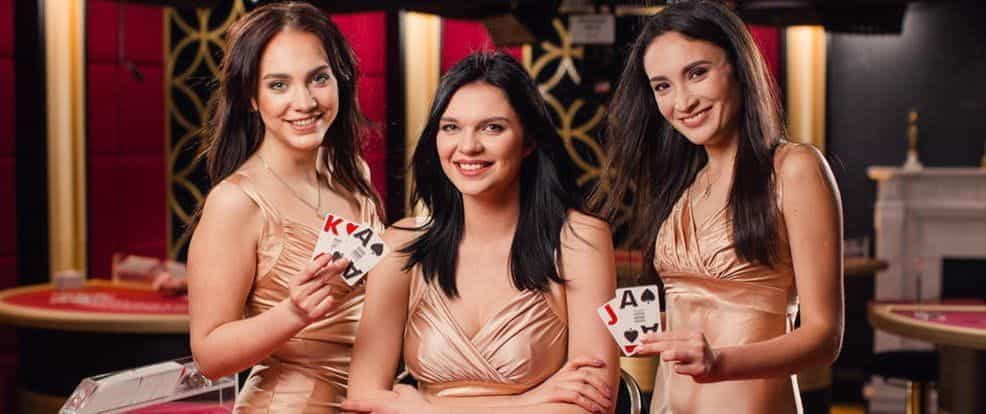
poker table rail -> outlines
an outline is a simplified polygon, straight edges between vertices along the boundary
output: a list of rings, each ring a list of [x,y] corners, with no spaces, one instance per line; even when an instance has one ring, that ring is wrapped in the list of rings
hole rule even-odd
[[[887,332],[915,339],[923,340],[937,344],[982,350],[986,350],[986,330],[962,326],[957,326],[923,320],[908,316],[895,313],[894,311],[953,312],[986,312],[986,305],[902,304],[872,304],[868,310],[868,319],[873,327]]]
[[[21,327],[84,332],[175,334],[188,334],[189,316],[184,314],[129,313],[49,309],[12,303],[9,299],[23,294],[55,289],[53,285],[49,283],[7,289],[0,291],[0,322]],[[115,283],[107,280],[91,279],[86,281],[86,287],[104,287],[131,290],[140,292],[151,290],[145,285],[126,283]]]

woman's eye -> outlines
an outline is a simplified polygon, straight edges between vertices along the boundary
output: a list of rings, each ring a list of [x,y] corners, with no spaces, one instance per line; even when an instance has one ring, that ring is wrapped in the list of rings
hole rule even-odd
[[[497,124],[489,124],[484,127],[485,131],[497,134],[504,131],[506,129],[504,126]]]
[[[440,126],[441,131],[448,133],[454,132],[457,128],[457,126],[453,124],[445,124]]]
[[[277,90],[281,90],[285,88],[287,86],[285,82],[281,81],[274,81],[269,84],[269,88],[272,89]]]
[[[699,67],[701,68],[695,68],[691,71],[689,73],[689,77],[690,79],[694,79],[700,77],[704,75],[708,72],[708,69],[703,67]]]
[[[670,85],[662,82],[662,83],[655,84],[653,88],[655,92],[662,92],[666,90],[670,87]]]
[[[327,83],[330,79],[330,76],[326,73],[321,73],[317,75],[316,75],[313,81],[318,84],[323,84]]]

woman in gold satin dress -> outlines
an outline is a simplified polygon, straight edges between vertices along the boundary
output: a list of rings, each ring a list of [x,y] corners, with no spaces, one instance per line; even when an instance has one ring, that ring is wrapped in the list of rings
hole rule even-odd
[[[836,186],[825,160],[811,145],[786,143],[782,117],[765,64],[744,24],[726,8],[711,1],[684,1],[669,6],[650,19],[635,42],[612,103],[608,129],[609,161],[608,194],[598,193],[594,199],[606,215],[618,210],[620,202],[634,193],[630,228],[637,231],[633,242],[645,251],[646,261],[664,284],[666,308],[666,331],[646,336],[637,354],[662,356],[650,412],[699,413],[795,413],[801,410],[794,374],[802,369],[830,364],[839,353],[843,326],[841,240],[841,208]],[[801,326],[793,325],[800,307]]]
[[[432,214],[427,218],[406,218],[387,230],[383,238],[397,251],[381,261],[368,278],[364,320],[357,335],[348,400],[342,408],[356,412],[420,413],[460,412],[559,413],[610,412],[618,373],[616,349],[595,309],[611,298],[615,282],[612,243],[608,224],[582,212],[571,174],[559,171],[564,149],[535,85],[519,62],[502,53],[476,53],[459,62],[443,77],[411,164],[415,180],[414,195]],[[419,389],[392,385],[401,354],[408,370],[418,381]]]
[[[357,70],[353,53],[336,27],[318,8],[302,3],[280,3],[259,7],[234,24],[228,32],[229,45],[221,65],[220,88],[213,103],[206,157],[208,174],[214,185],[205,200],[191,240],[188,265],[191,347],[200,371],[211,379],[254,367],[235,403],[236,413],[335,413],[346,392],[352,347],[363,304],[364,288],[350,288],[338,277],[347,261],[330,262],[328,255],[310,260],[326,212],[382,228],[378,199],[369,181],[368,168],[360,156],[363,122],[356,100]]]

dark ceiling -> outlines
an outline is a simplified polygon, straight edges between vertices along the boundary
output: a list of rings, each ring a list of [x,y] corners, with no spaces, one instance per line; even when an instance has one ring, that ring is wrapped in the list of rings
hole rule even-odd
[[[822,24],[830,31],[851,32],[871,32],[886,33],[899,32],[909,0],[727,0],[748,23],[782,26],[806,24]],[[532,16],[541,17],[555,15],[563,0],[329,0],[309,0],[330,13],[343,13],[382,10],[392,11],[403,10],[437,14],[444,17],[464,19],[479,19],[511,13],[524,22]],[[586,4],[629,6],[655,6],[675,2],[662,0],[574,0]],[[129,2],[163,4],[187,7],[194,5],[205,8],[219,0],[124,0]],[[264,3],[269,0],[243,0],[249,3]]]

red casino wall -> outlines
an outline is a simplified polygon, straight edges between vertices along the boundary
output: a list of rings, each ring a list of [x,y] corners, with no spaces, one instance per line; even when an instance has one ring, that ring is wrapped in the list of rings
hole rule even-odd
[[[90,277],[109,278],[113,252],[125,252],[163,258],[166,254],[165,149],[163,130],[164,125],[162,7],[130,4],[109,0],[92,0],[87,3],[86,42],[87,98],[88,240]]]
[[[17,250],[16,246],[17,234],[15,188],[14,106],[14,73],[13,0],[0,0],[0,289],[11,287],[17,284]],[[16,340],[13,329],[6,327],[0,327],[0,411],[3,409],[13,392],[14,370],[16,363]]]

